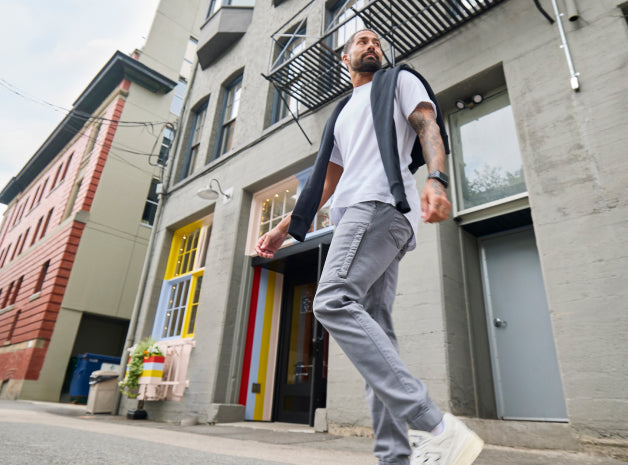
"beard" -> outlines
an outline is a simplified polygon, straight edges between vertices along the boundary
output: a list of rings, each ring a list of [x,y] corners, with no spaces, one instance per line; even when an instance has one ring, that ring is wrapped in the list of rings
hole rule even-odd
[[[378,57],[374,59],[370,57],[366,59],[364,57],[360,57],[354,65],[353,68],[355,71],[362,72],[375,72],[381,69],[381,61]]]

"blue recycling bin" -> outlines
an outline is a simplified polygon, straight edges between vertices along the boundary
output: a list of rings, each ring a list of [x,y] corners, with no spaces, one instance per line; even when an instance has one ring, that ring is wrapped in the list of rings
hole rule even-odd
[[[89,380],[93,371],[100,370],[103,363],[120,364],[120,357],[115,357],[88,353],[78,355],[76,368],[73,374],[70,386],[70,396],[75,397],[87,397],[89,393]]]

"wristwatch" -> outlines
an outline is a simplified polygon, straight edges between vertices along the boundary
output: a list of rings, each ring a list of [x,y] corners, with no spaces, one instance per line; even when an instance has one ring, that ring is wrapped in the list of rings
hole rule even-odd
[[[444,187],[447,188],[449,184],[449,179],[448,175],[442,172],[437,170],[432,172],[428,175],[428,179],[434,179],[438,181],[443,184]]]

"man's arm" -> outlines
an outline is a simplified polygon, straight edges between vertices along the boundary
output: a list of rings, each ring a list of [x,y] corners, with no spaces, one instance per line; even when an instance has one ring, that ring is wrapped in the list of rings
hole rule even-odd
[[[423,157],[430,173],[434,171],[446,172],[445,151],[440,131],[432,105],[427,102],[421,102],[410,115],[408,119],[410,124],[416,132],[422,147]],[[422,220],[427,223],[439,222],[448,218],[451,208],[451,204],[448,199],[445,187],[437,179],[428,179],[421,195]]]
[[[291,212],[276,226],[271,230],[260,237],[255,248],[258,255],[264,258],[272,258],[276,252],[281,246],[287,237],[291,216]],[[343,172],[343,167],[332,162],[329,162],[327,170],[321,199],[317,211],[321,209],[333,194]]]

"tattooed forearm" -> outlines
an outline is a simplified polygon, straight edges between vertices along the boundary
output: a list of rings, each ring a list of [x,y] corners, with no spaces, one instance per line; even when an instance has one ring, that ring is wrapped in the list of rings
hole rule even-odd
[[[437,123],[433,109],[430,103],[426,102],[420,102],[408,118],[410,124],[416,132],[419,138],[421,145],[424,159],[430,172],[436,170],[445,171],[445,152],[443,142],[440,133],[440,129]]]
[[[438,181],[433,179],[430,179],[430,184],[435,194],[441,196],[445,196],[447,195],[442,184]]]

